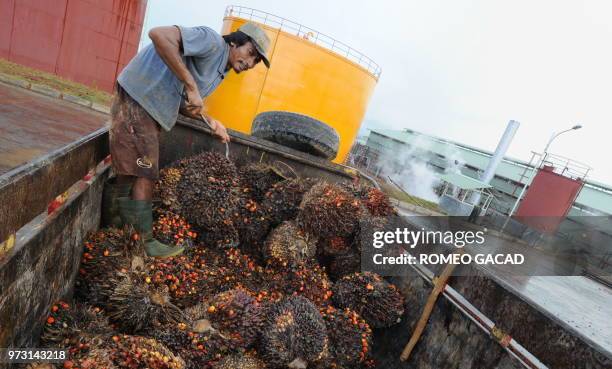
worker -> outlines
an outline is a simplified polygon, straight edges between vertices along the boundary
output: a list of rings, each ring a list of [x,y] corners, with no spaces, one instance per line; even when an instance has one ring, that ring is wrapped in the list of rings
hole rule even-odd
[[[109,140],[113,171],[118,177],[105,187],[103,205],[103,218],[108,226],[121,226],[130,223],[143,239],[147,255],[155,257],[167,257],[182,253],[183,249],[164,244],[153,238],[152,191],[159,174],[158,164],[160,127],[167,131],[173,127],[180,112],[193,118],[205,117],[215,135],[223,142],[229,142],[229,136],[223,124],[203,111],[203,99],[214,91],[232,68],[237,74],[252,69],[261,61],[269,68],[269,38],[259,26],[248,21],[235,32],[222,36],[206,26],[192,27],[169,26],[153,28],[149,33],[152,44],[140,51],[129,63],[118,77],[116,91],[111,110],[111,123]]]

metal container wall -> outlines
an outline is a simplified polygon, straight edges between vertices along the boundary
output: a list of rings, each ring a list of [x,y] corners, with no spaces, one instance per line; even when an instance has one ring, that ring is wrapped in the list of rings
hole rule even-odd
[[[531,227],[539,230],[545,233],[555,233],[571,208],[584,183],[583,181],[569,178],[553,172],[553,167],[543,166],[538,172],[534,178],[527,191],[524,198],[521,202],[515,216],[519,221]]]
[[[250,133],[253,119],[259,112],[274,111],[289,111],[307,115],[326,123],[337,131],[340,138],[340,144],[338,154],[334,162],[343,162],[348,154],[360,128],[370,98],[377,82],[377,76],[358,64],[309,40],[267,25],[261,24],[271,40],[271,67],[268,71],[262,62],[252,70],[238,75],[231,71],[215,92],[205,100],[205,105],[209,113],[228,127],[244,133]],[[234,31],[248,20],[239,17],[225,16],[223,25],[222,35]]]
[[[62,77],[100,89],[111,92],[118,74],[137,52],[146,8],[147,0],[0,0],[0,57],[24,65],[56,74]]]

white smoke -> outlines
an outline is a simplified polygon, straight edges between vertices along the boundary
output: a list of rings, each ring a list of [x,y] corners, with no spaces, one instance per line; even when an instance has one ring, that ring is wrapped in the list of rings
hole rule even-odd
[[[403,150],[399,152],[388,153],[381,159],[384,163],[382,173],[384,177],[389,177],[403,189],[411,195],[431,202],[438,203],[439,198],[433,189],[439,184],[438,176],[433,168],[428,165],[427,160],[429,155],[427,151],[432,142],[424,137],[417,137],[412,143]]]
[[[425,136],[418,136],[408,145],[403,145],[404,149],[399,152],[387,152],[380,160],[383,164],[380,175],[385,178],[388,176],[394,182],[400,185],[400,187],[411,195],[431,202],[438,203],[439,197],[436,193],[436,189],[440,184],[439,174],[440,169],[436,170],[428,161],[439,158],[441,166],[445,167],[445,172],[461,173],[461,168],[463,168],[465,161],[461,156],[460,151],[453,145],[449,143],[444,146],[445,150],[442,154],[444,158],[435,157],[432,148],[435,142]]]

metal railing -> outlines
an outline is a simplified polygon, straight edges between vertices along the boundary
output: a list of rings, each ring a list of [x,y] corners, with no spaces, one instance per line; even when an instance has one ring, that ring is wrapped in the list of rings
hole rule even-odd
[[[277,28],[284,32],[298,36],[348,59],[364,68],[378,80],[382,71],[381,67],[364,54],[333,38],[308,27],[278,16],[262,11],[247,7],[232,5],[226,7],[225,16],[228,17],[233,16],[250,20]]]
[[[547,153],[545,153],[540,163],[540,169],[547,167],[555,173],[567,177],[584,181],[591,169],[591,167],[587,165],[565,157],[558,155]]]

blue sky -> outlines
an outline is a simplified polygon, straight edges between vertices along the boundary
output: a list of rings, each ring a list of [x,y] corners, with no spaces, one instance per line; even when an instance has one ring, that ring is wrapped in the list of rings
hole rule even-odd
[[[550,152],[572,158],[594,167],[591,178],[612,184],[612,167],[609,162],[612,118],[611,88],[612,84],[612,23],[608,20],[612,11],[612,2],[601,0],[569,1],[484,0],[374,1],[320,0],[299,1],[256,0],[234,3],[273,13],[303,24],[342,41],[371,57],[384,69],[369,106],[364,123],[365,127],[409,128],[493,151],[508,121],[512,119],[519,121],[521,125],[508,152],[510,156],[528,161],[531,151],[542,151],[552,132],[568,128],[578,123],[584,125],[583,129],[562,135],[551,146]],[[225,7],[232,3],[223,1],[149,0],[145,32],[153,26],[174,24],[189,25],[206,25],[220,30]]]

